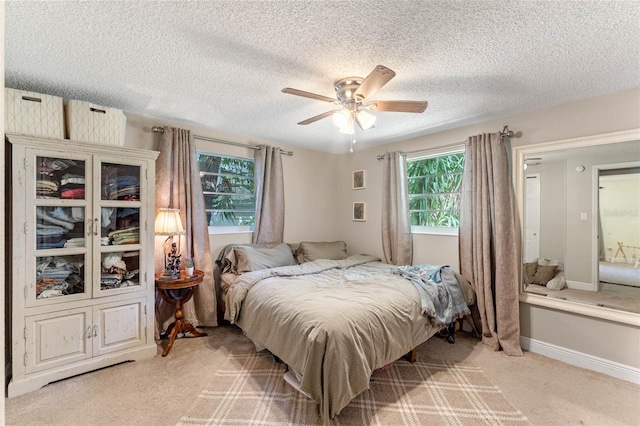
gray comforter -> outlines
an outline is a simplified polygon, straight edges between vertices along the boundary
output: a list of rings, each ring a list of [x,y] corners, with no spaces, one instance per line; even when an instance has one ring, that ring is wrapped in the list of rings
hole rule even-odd
[[[392,272],[394,266],[381,263],[378,258],[360,255],[341,260],[319,260],[298,265],[263,270],[241,274],[227,292],[225,318],[241,327],[251,339],[267,348],[296,371],[302,373],[301,390],[320,404],[320,412],[326,420],[336,415],[357,395],[368,388],[370,376],[374,370],[396,360],[435,334],[441,328],[422,314],[421,298],[413,283]]]

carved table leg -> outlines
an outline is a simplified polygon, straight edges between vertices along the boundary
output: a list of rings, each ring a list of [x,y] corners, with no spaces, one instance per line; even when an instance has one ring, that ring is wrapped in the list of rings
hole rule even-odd
[[[171,331],[168,343],[162,354],[163,358],[167,355],[171,349],[177,335],[181,331],[183,326],[182,319],[183,315],[182,310],[182,300],[177,300],[175,304],[175,317],[176,321],[170,326]]]
[[[191,323],[187,322],[183,322],[181,325],[183,331],[188,332],[190,332],[193,336],[194,337],[200,337],[207,336],[207,333],[200,332],[195,329]]]
[[[183,297],[177,297],[173,292],[170,296],[161,291],[162,298],[175,306],[175,322],[171,324],[167,330],[169,334],[169,341],[162,354],[163,357],[167,355],[171,349],[178,333],[184,333],[188,332],[193,335],[189,337],[199,337],[206,336],[208,334],[197,331],[193,325],[187,321],[183,321],[183,314],[182,310],[183,304],[190,300],[193,294],[193,290],[191,287]]]

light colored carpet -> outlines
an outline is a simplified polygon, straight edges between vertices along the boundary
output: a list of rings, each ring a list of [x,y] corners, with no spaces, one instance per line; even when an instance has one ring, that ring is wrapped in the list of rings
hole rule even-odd
[[[403,360],[395,362],[391,368],[376,373],[369,389],[356,397],[328,424],[335,425],[522,425],[530,424],[524,416],[507,402],[499,389],[489,382],[478,367],[468,364],[459,364],[439,360],[429,359],[412,363]],[[297,391],[282,379],[287,367],[275,361],[274,357],[268,353],[238,351],[229,355],[227,359],[181,420],[178,426],[201,425],[294,425],[307,426],[324,424],[318,413],[318,405]]]
[[[226,326],[206,329],[207,337],[177,340],[168,356],[164,358],[159,355],[167,341],[162,341],[158,348],[158,355],[150,359],[118,365],[53,383],[35,392],[5,400],[6,425],[151,425],[156,426],[177,425],[226,361],[229,354],[239,350],[252,348],[252,344],[236,326]],[[535,425],[627,425],[640,426],[640,386],[527,352],[524,357],[509,357],[500,352],[495,352],[465,333],[457,333],[455,344],[449,344],[438,338],[433,338],[418,347],[418,360],[437,359],[478,367],[492,384],[500,389],[505,399]]]

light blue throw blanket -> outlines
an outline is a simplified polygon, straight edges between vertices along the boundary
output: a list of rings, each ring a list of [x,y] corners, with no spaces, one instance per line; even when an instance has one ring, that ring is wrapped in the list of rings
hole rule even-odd
[[[447,266],[439,266],[424,264],[413,266],[401,266],[394,268],[391,272],[402,276],[412,282],[418,291],[421,299],[422,313],[426,315],[433,324],[444,326],[471,313],[465,301],[463,293],[453,271]]]

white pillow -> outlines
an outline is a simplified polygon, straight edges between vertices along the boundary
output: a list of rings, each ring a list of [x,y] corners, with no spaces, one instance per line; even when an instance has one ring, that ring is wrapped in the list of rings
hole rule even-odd
[[[566,278],[565,280],[564,274],[562,270],[558,269],[558,270],[553,278],[547,282],[546,287],[553,290],[561,290],[567,287]]]

